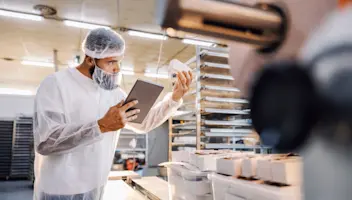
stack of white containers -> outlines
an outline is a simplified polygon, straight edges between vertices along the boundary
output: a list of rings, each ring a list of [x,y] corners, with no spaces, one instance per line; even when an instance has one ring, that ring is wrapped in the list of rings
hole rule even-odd
[[[240,154],[242,153],[224,158],[217,159],[217,174],[213,173],[210,177],[212,181],[212,188],[214,200],[225,200],[229,199],[240,200],[298,200],[302,199],[300,188],[301,184],[301,160],[298,156],[275,155]]]
[[[168,174],[169,190],[170,200],[213,200],[211,182],[208,178],[208,175],[213,172],[216,172],[217,166],[217,159],[225,157],[230,157],[234,154],[238,154],[237,152],[231,151],[224,151],[204,150],[202,151],[196,151],[192,152],[182,151],[178,151],[172,152],[172,160],[174,164],[168,165]]]

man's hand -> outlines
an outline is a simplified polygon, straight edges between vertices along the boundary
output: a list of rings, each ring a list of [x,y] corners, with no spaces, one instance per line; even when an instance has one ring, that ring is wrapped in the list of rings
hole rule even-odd
[[[174,87],[172,97],[173,101],[178,102],[189,90],[190,85],[192,82],[193,77],[191,71],[186,72],[184,71],[182,72],[178,72],[177,75],[177,81]]]
[[[103,118],[98,121],[98,124],[100,129],[102,133],[113,131],[116,131],[125,127],[126,123],[134,120],[137,119],[137,114],[141,111],[138,109],[133,110],[126,112],[126,111],[137,104],[139,102],[136,100],[131,102],[130,102],[123,106],[124,101],[122,101],[118,104],[117,105],[110,108]]]

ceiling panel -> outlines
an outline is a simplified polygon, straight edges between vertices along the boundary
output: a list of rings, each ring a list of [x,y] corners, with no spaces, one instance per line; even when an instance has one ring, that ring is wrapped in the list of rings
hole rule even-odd
[[[46,20],[39,22],[6,18],[0,16],[0,45],[0,58],[14,58],[12,62],[0,60],[0,70],[7,73],[0,73],[0,88],[4,85],[12,85],[18,87],[29,87],[36,88],[40,82],[48,75],[54,72],[54,69],[42,68],[26,66],[21,66],[20,61],[24,59],[47,61],[53,60],[53,50],[57,49],[61,69],[67,68],[67,62],[72,61],[75,55],[79,54],[83,56],[80,47],[82,41],[88,31],[66,26],[61,22],[53,20]],[[33,12],[33,6],[37,4],[45,4],[55,7],[58,11],[59,17],[115,26],[119,25],[136,28],[157,33],[161,28],[154,23],[154,7],[155,0],[62,0],[0,0],[0,8],[28,12]],[[127,33],[121,33],[125,39],[127,44],[126,53],[123,65],[134,67],[136,72],[142,73],[146,67],[157,67],[160,46],[161,42],[158,40],[153,40],[129,36]],[[178,40],[171,39],[163,42],[163,47],[160,62],[161,68],[173,58],[185,61],[194,55],[195,51],[194,46],[186,46]],[[138,78],[144,78],[140,76],[125,78],[126,89],[129,90],[134,82]],[[168,87],[165,91],[171,90],[168,78],[167,80],[160,80],[160,83]]]

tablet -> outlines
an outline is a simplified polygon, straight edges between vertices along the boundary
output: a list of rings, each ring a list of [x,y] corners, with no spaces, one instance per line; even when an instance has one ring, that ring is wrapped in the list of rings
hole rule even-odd
[[[164,87],[160,85],[145,81],[138,79],[131,90],[125,101],[125,104],[134,100],[138,100],[139,103],[130,109],[131,110],[136,109],[140,109],[140,112],[137,119],[130,122],[141,124],[158,98]]]

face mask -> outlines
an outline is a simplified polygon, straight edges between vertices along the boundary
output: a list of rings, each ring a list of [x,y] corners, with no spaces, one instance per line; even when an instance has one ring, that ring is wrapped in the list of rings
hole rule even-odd
[[[92,76],[93,81],[100,87],[105,90],[113,90],[119,87],[119,73],[112,73],[106,72],[100,68],[95,64],[94,70]]]

